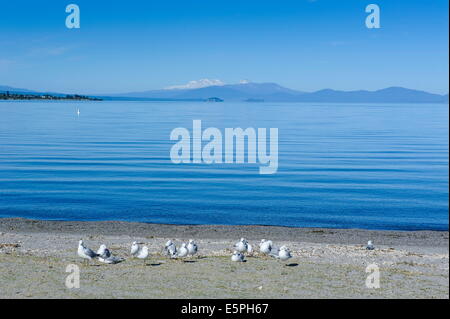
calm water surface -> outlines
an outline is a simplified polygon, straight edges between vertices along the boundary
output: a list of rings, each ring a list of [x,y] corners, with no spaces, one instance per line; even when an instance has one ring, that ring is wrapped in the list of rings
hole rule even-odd
[[[0,107],[0,217],[16,216],[39,219],[76,220],[120,220],[178,224],[245,224],[410,230],[415,229],[448,230],[448,177],[448,105],[416,104],[347,104],[143,102],[3,102]],[[200,165],[171,163],[169,153],[174,142],[169,139],[171,130],[179,126],[191,129],[193,119],[201,119],[204,128],[212,126],[222,129],[229,127],[279,127],[279,169],[276,175],[260,175],[257,164]],[[76,113],[78,107],[81,113],[79,118]]]

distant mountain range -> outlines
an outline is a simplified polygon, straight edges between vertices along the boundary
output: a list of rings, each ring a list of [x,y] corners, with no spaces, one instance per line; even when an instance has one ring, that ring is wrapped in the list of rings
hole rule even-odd
[[[303,92],[290,89],[281,86],[275,83],[260,83],[244,82],[246,83],[223,85],[213,85],[197,88],[175,88],[118,94],[107,94],[94,96],[107,100],[205,100],[212,97],[216,97],[228,101],[256,101],[279,102],[317,102],[350,103],[355,102],[364,103],[448,103],[449,99],[448,94],[442,95],[416,90],[399,87],[391,87],[374,91],[361,90],[353,91],[341,91],[329,89],[320,90],[315,92]],[[0,86],[0,92],[10,91],[10,93],[28,93],[41,94],[66,95],[61,93],[45,92],[37,92],[25,89],[20,89],[4,86]]]
[[[30,90],[18,88],[14,88],[9,86],[4,86],[0,85],[0,93],[3,93],[9,91],[11,93],[35,93],[35,92]]]

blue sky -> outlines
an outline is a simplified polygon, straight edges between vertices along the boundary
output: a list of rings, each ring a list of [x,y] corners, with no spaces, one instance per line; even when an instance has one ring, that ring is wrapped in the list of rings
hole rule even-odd
[[[329,88],[344,90],[365,89],[373,90],[391,86],[401,86],[438,93],[448,93],[448,0],[419,1],[365,0],[303,0],[287,1],[221,0],[161,1],[47,0],[33,1],[2,1],[0,12],[0,84],[24,88],[72,93],[113,93],[156,89],[204,78],[219,79],[226,83],[236,83],[245,78],[254,82],[275,82],[290,88],[307,91]],[[381,7],[381,29],[368,29],[365,25],[365,7],[372,2]],[[67,29],[65,6],[71,3],[79,5],[81,12],[81,29]]]

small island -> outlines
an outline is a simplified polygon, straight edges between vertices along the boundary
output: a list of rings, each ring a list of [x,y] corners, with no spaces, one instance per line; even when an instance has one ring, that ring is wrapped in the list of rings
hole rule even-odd
[[[11,93],[9,91],[5,92],[0,92],[0,100],[66,100],[89,101],[101,101],[102,99],[94,97],[90,97],[76,94],[72,95],[56,95],[46,94],[38,95],[40,94],[18,93]]]
[[[245,102],[264,102],[264,99],[254,98],[249,98],[245,100],[243,101]]]
[[[207,102],[223,102],[224,100],[220,98],[216,97],[211,97],[205,100]]]

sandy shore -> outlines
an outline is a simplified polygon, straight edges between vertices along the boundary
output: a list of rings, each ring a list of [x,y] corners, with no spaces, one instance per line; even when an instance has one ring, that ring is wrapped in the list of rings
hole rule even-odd
[[[183,226],[117,222],[73,222],[39,221],[20,219],[0,219],[0,298],[449,298],[449,251],[448,232],[417,231],[413,232],[293,228],[263,226]],[[246,237],[255,247],[262,238],[271,239],[277,246],[286,245],[290,248],[294,257],[286,265],[272,258],[256,255],[248,258],[246,263],[234,263],[230,261],[231,247],[241,237]],[[107,265],[96,262],[86,266],[77,256],[76,249],[80,237],[90,247],[96,250],[100,244],[106,244],[117,255],[127,259],[118,265]],[[162,248],[167,239],[175,240],[178,244],[191,238],[198,241],[200,257],[188,261],[169,260],[162,255]],[[129,246],[135,240],[147,244],[152,254],[144,267],[141,261],[129,259]],[[378,264],[380,271],[380,289],[368,289],[365,284],[367,275],[365,271],[368,264]],[[64,285],[68,275],[65,271],[68,264],[74,264],[80,266],[80,289],[69,289]],[[370,238],[378,248],[373,251],[364,250],[364,245]]]

